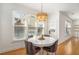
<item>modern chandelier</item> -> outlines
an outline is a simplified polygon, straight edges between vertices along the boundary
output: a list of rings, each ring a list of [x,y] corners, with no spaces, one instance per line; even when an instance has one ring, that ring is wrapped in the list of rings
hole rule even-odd
[[[46,21],[48,18],[48,14],[44,12],[43,11],[43,4],[41,2],[41,12],[39,12],[36,14],[37,20],[42,21]]]

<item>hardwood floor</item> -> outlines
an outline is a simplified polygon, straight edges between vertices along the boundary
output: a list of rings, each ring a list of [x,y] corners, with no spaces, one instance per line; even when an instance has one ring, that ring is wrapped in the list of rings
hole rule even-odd
[[[25,48],[21,48],[19,49],[18,49],[11,51],[3,53],[0,54],[1,55],[26,55],[26,49]]]
[[[75,37],[71,39],[70,39],[67,41],[59,45],[57,50],[57,54],[60,55],[79,55],[79,38],[75,38]]]
[[[59,55],[79,55],[79,39],[77,38],[73,38],[68,40],[67,41],[62,43],[58,46],[56,54]],[[22,49],[19,49],[12,51],[0,54],[3,55],[26,55],[26,51],[25,48],[20,48]]]

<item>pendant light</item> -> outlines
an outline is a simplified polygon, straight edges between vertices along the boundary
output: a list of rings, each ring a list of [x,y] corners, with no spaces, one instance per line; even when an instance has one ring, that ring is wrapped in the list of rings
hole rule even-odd
[[[37,18],[37,20],[42,21],[46,21],[48,18],[48,14],[44,12],[43,11],[43,4],[41,2],[41,12],[39,12],[36,14]]]

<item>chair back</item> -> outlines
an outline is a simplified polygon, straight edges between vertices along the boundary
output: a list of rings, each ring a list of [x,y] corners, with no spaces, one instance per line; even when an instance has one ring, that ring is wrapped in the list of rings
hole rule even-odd
[[[31,42],[25,41],[26,53],[26,54],[31,55],[35,55],[40,49],[40,47],[34,46]]]
[[[56,52],[57,49],[58,39],[54,44],[48,47],[44,47],[43,49],[49,52],[53,52],[51,53]]]
[[[33,44],[31,42],[25,41],[25,42],[26,54],[31,55],[33,55]]]

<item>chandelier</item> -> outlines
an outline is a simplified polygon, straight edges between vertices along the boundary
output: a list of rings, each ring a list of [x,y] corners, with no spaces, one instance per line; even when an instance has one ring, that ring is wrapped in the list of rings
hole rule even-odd
[[[46,21],[48,18],[48,14],[44,12],[43,11],[43,6],[41,2],[41,12],[39,12],[36,14],[37,20],[42,21]]]

